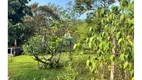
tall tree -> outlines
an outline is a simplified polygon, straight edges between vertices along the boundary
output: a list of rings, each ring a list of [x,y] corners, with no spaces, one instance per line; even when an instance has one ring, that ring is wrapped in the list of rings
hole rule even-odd
[[[12,46],[12,42],[13,43],[15,39],[19,41],[17,42],[21,41],[24,34],[23,35],[24,29],[24,28],[22,24],[23,23],[23,19],[25,15],[32,15],[30,8],[26,5],[30,0],[8,0],[8,46]]]
[[[105,8],[109,7],[109,5],[117,1],[120,1],[118,0],[75,0],[75,6],[77,11],[81,13],[85,13],[86,11],[93,10],[99,7],[107,7]]]
[[[31,13],[30,9],[26,4],[31,0],[8,0],[8,20],[12,20],[12,24],[17,24],[15,23],[22,22],[23,21],[23,17],[27,14],[31,15]]]
[[[39,33],[41,28],[45,27],[46,28],[51,26],[55,23],[56,23],[57,20],[60,20],[59,13],[60,15],[59,11],[58,11],[56,6],[55,5],[51,5],[51,4],[39,6],[38,3],[35,3],[31,5],[30,6],[33,16],[25,16],[24,19],[24,27],[25,25],[28,29],[29,27],[29,30],[33,30],[34,32]]]

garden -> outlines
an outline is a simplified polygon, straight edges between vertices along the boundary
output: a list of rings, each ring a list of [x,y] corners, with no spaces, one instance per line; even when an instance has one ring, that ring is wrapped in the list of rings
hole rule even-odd
[[[23,50],[22,54],[15,56],[11,56],[11,54],[8,54],[8,79],[11,80],[134,80],[134,1],[132,0],[80,0],[69,1],[66,5],[66,8],[64,8],[60,5],[49,3],[46,5],[39,5],[39,3],[35,3],[27,5],[31,0],[8,0],[8,47],[13,47],[15,39],[17,46]],[[84,14],[86,14],[86,19],[80,19],[79,17]],[[112,5],[117,2],[120,5]]]

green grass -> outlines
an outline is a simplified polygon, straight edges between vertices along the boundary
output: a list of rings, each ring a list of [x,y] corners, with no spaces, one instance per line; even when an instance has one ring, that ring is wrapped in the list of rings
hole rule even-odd
[[[24,55],[19,56],[15,57],[10,57],[9,55],[8,62],[8,72],[9,80],[90,80],[93,76],[86,67],[86,61],[88,57],[89,56],[93,54],[78,55],[80,54],[76,55],[78,54],[73,55],[73,59],[72,64],[73,65],[69,66],[69,57],[68,53],[63,53],[61,56],[60,64],[64,66],[61,67],[56,69],[55,68],[39,69],[38,69],[37,65],[37,61],[33,60],[32,56]]]

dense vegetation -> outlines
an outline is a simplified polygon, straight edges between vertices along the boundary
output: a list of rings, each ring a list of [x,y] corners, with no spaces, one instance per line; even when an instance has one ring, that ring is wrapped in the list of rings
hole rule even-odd
[[[19,40],[19,45],[24,49],[24,55],[16,57],[9,57],[8,65],[9,70],[8,74],[10,79],[19,80],[32,80],[30,79],[39,80],[90,80],[134,80],[134,47],[133,43],[134,37],[134,0],[123,0],[119,1],[119,6],[112,5],[116,0],[89,0],[83,1],[79,0],[75,0],[75,3],[69,2],[66,9],[64,9],[58,5],[50,4],[38,6],[38,2],[28,6],[24,5],[29,1],[25,0],[23,2],[20,0],[9,0],[9,5],[8,18],[9,22],[8,26],[9,34],[8,33],[9,39],[9,45],[10,47],[14,39]],[[79,16],[88,11],[86,20],[77,19]],[[14,8],[17,6],[21,6],[21,9]],[[32,73],[28,74],[29,72],[26,72],[26,69]],[[18,11],[23,9],[23,12]],[[15,18],[9,16],[16,16]],[[19,72],[15,71],[22,70]]]

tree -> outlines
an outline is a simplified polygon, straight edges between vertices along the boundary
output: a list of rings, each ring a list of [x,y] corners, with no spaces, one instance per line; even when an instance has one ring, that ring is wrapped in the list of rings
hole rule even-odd
[[[44,28],[50,27],[59,23],[56,23],[60,21],[60,16],[59,18],[60,12],[55,5],[50,4],[42,6],[38,6],[38,3],[33,3],[35,4],[30,5],[31,10],[33,14],[33,16],[25,16],[24,19],[24,26],[28,28],[26,29],[32,30],[34,31],[28,31],[31,32],[35,32],[31,34],[37,33],[41,33],[41,28],[46,27]]]
[[[63,36],[66,32],[66,28],[64,24],[63,25],[64,21],[62,21],[59,15],[60,15],[60,10],[58,10],[57,6],[50,4],[42,6],[38,6],[38,3],[35,3],[31,5],[30,6],[33,13],[33,16],[25,16],[24,22],[24,26],[25,25],[35,31],[35,36],[34,36],[30,38],[29,37],[28,44],[23,45],[23,50],[24,48],[25,53],[30,53],[28,54],[33,55],[35,60],[45,65],[44,67],[50,66],[50,67],[54,68],[58,67],[59,62],[60,58],[60,55],[62,51],[63,41]],[[51,55],[48,59],[47,55],[49,54]]]
[[[35,36],[30,38],[28,42],[28,44],[23,45],[23,50],[24,48],[25,53],[27,53],[33,56],[34,60],[35,60],[43,64],[44,66],[41,68],[46,68],[48,66],[52,68],[57,68],[59,65],[60,57],[62,49],[63,44],[63,40],[64,40],[62,36],[58,34],[58,30],[53,27],[53,28],[51,27],[47,29],[43,28],[44,33],[42,34],[38,34]],[[50,57],[46,57],[50,54],[52,55]],[[63,32],[62,30],[61,32]]]
[[[67,6],[64,11],[63,10],[61,15],[63,20],[64,20],[73,21],[71,22],[77,21],[79,16],[80,16],[76,11],[74,5],[75,4],[71,1],[70,1],[65,5]]]
[[[86,63],[91,72],[94,74],[96,79],[100,79],[103,80],[105,75],[108,76],[110,76],[110,80],[115,80],[116,78],[116,73],[118,77],[125,80],[131,80],[134,76],[134,50],[133,44],[134,34],[134,17],[133,8],[134,2],[132,1],[127,0],[124,0],[120,1],[120,7],[118,6],[112,6],[111,9],[113,10],[110,10],[106,8],[100,8],[96,9],[95,14],[92,19],[92,22],[88,23],[93,25],[87,26],[91,28],[88,30],[89,34],[87,39],[86,40],[86,41],[92,50],[93,48],[94,57],[90,56]],[[106,75],[110,73],[110,75]],[[126,4],[128,5],[123,5]]]
[[[24,32],[24,28],[22,24],[23,23],[23,19],[25,15],[32,15],[29,7],[26,5],[30,0],[8,0],[8,43],[10,47],[11,45],[14,41],[15,39],[20,40],[20,43],[23,35],[22,31],[23,32]]]
[[[13,22],[11,18],[9,19],[9,44],[10,44],[16,39],[19,41],[17,42],[21,44],[21,45],[27,41],[30,37],[35,35],[35,33],[42,33],[41,30],[41,29],[44,25],[44,27],[49,27],[55,24],[57,20],[60,20],[60,17],[58,15],[60,12],[58,8],[54,5],[50,4],[42,6],[38,6],[38,3],[35,3],[29,6],[27,6],[28,8],[24,10],[26,10],[30,9],[30,10],[32,14],[33,15],[26,15],[29,13],[27,13],[24,15],[20,17],[18,17],[19,19],[19,23],[14,24],[10,23],[11,22]],[[17,15],[21,14],[19,13],[15,14]],[[12,15],[8,14],[11,16],[14,16]],[[47,24],[42,24],[45,23]],[[21,18],[21,22],[20,20]],[[10,11],[9,12],[10,14]]]
[[[12,23],[15,24],[19,22],[22,22],[23,20],[23,18],[26,14],[31,15],[31,13],[30,9],[26,4],[31,0],[8,0],[8,20],[12,20]]]
[[[109,6],[110,5],[116,1],[114,0],[75,0],[75,6],[76,10],[82,13],[85,13],[87,11],[97,9],[99,7],[103,7],[108,8]],[[120,0],[116,0],[118,1]]]

